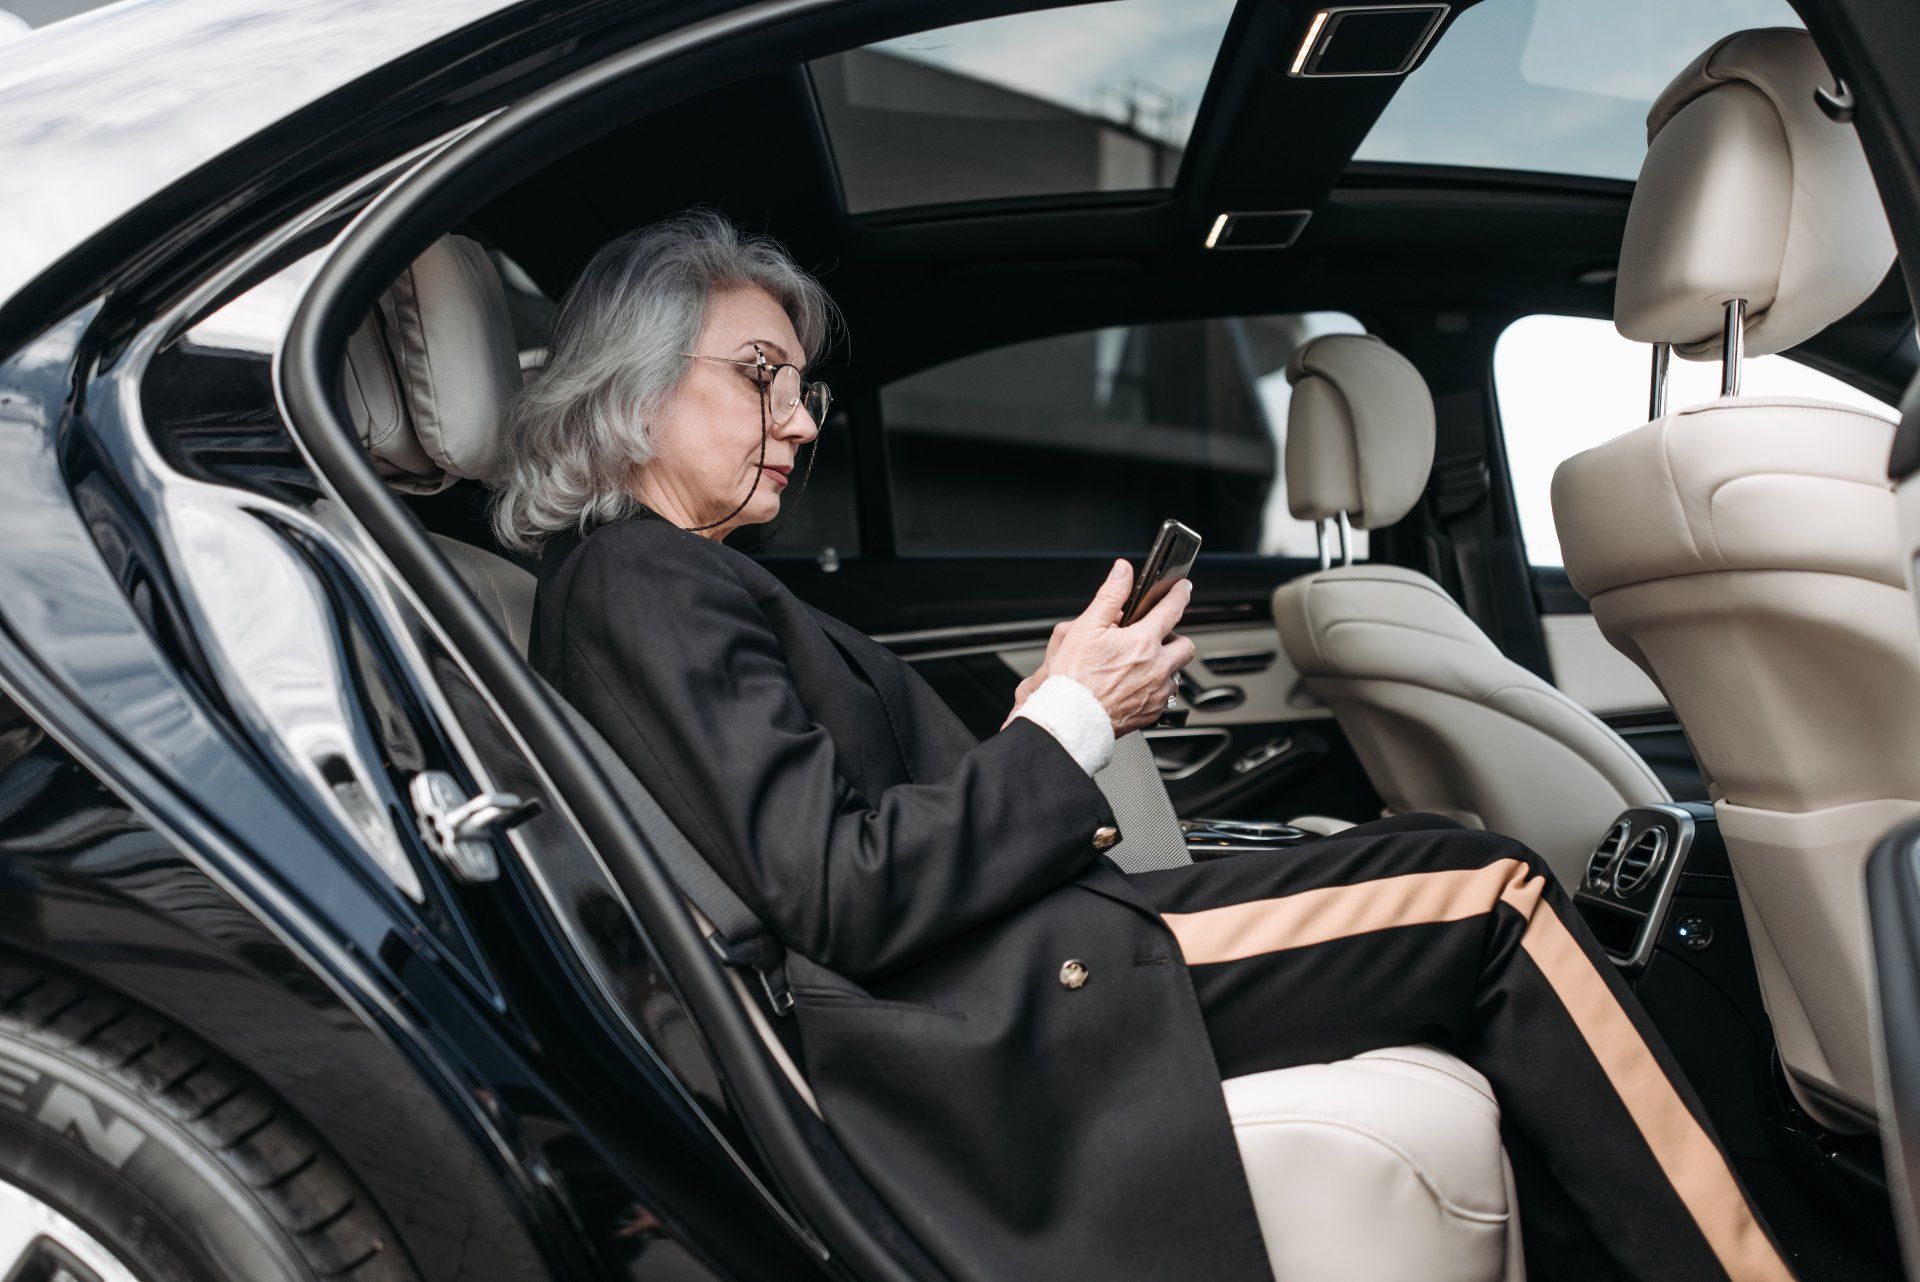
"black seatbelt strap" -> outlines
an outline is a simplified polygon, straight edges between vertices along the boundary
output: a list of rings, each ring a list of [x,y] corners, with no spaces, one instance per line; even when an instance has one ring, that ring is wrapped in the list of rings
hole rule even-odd
[[[655,851],[680,891],[712,925],[706,940],[724,964],[755,973],[775,1015],[787,1015],[794,1003],[786,974],[784,946],[677,828],[608,742],[580,712],[555,693],[554,698]]]

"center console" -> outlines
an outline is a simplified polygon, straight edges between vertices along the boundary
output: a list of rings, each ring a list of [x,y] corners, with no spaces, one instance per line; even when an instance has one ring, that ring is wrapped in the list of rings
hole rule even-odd
[[[1690,862],[1713,873],[1725,866],[1726,858],[1711,805],[1699,802],[1649,804],[1625,810],[1601,838],[1591,855],[1579,884],[1572,889],[1577,908],[1608,955],[1624,970],[1636,972],[1646,966],[1665,931],[1683,948],[1703,948],[1711,941],[1710,924],[1689,919],[1668,923],[1680,878]]]

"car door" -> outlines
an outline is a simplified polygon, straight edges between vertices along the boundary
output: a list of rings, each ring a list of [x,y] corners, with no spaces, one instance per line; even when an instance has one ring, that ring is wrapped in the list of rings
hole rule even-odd
[[[1053,623],[1082,611],[1115,555],[1140,561],[1163,519],[1177,516],[1206,539],[1193,575],[1196,596],[1182,629],[1198,650],[1182,681],[1185,724],[1146,731],[1169,792],[1181,813],[1283,818],[1306,811],[1362,820],[1379,814],[1380,802],[1328,710],[1306,691],[1278,643],[1268,603],[1275,586],[1319,565],[1313,527],[1287,514],[1283,478],[1287,355],[1310,336],[1361,327],[1342,313],[1313,313],[1117,326],[998,346],[899,378],[854,401],[845,430],[825,437],[806,507],[760,555],[800,596],[878,637],[908,659],[979,735],[998,730],[1020,679],[1038,665]]]

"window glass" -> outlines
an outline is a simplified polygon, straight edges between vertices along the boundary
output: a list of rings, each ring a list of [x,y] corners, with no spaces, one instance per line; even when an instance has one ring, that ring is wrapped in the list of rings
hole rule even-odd
[[[1181,519],[1204,535],[1208,551],[1287,556],[1316,556],[1314,527],[1288,514],[1282,468],[1290,389],[1283,368],[1296,346],[1323,333],[1363,331],[1353,316],[1324,312],[1116,327],[1041,339],[967,357],[896,382],[882,391],[897,538],[902,553],[1139,551],[1168,516]],[[1357,533],[1356,555],[1365,554],[1365,534]]]
[[[1719,38],[1745,28],[1803,26],[1786,0],[1485,0],[1464,12],[1402,84],[1354,156],[1359,160],[1474,166],[1635,179],[1646,150],[1645,122],[1649,107],[1673,77]]]
[[[1622,338],[1609,320],[1537,314],[1513,322],[1500,337],[1494,355],[1495,386],[1524,545],[1534,566],[1564,565],[1550,503],[1551,477],[1561,461],[1646,422],[1651,378],[1651,347]],[[1748,357],[1741,366],[1741,394],[1809,397],[1854,406],[1894,418],[1891,407],[1839,380],[1780,355]],[[1719,361],[1697,362],[1675,358],[1671,364],[1667,405],[1676,409],[1717,399],[1720,382]]]
[[[1235,0],[1108,0],[1102,3],[1010,15],[946,27],[864,47],[809,64],[850,212],[984,199],[1171,187]]]

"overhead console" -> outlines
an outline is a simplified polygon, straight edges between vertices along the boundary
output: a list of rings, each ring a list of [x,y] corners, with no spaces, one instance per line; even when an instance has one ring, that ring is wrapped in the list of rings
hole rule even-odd
[[[1711,805],[1704,803],[1659,803],[1628,809],[1618,817],[1596,845],[1579,885],[1573,889],[1576,906],[1609,956],[1624,969],[1636,972],[1647,964],[1668,923],[1675,891],[1689,860],[1719,870],[1727,863]],[[1711,943],[1710,933],[1699,939],[1695,934],[1711,929],[1703,922],[1694,927],[1684,921],[1671,924],[1675,941],[1685,948],[1701,948]]]

